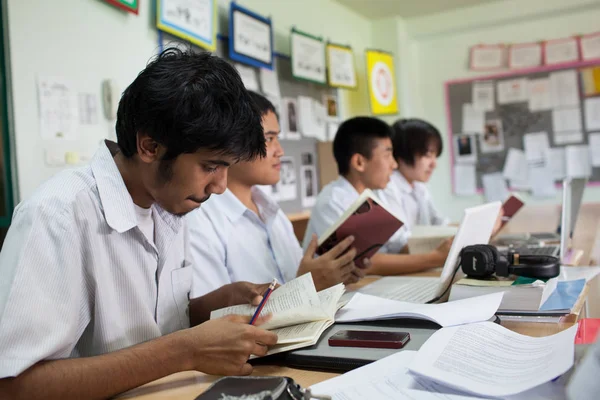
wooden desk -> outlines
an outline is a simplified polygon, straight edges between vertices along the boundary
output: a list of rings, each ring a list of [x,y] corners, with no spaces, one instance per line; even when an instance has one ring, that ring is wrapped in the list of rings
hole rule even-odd
[[[140,400],[161,399],[187,399],[192,400],[218,378],[197,372],[189,371],[172,375],[135,389],[119,397]],[[545,205],[533,207],[526,207],[516,215],[514,219],[504,228],[506,233],[555,231],[560,217],[560,207],[555,205]],[[573,247],[584,250],[584,256],[580,265],[588,265],[590,252],[594,246],[595,237],[600,220],[600,202],[582,206],[573,240]],[[306,387],[333,377],[338,374],[300,370],[286,367],[272,366],[257,366],[253,374],[258,376],[273,375],[285,375],[294,378],[297,382]],[[546,336],[559,332],[572,326],[573,322],[557,324],[533,323],[503,322],[502,325],[516,332],[532,336]],[[600,317],[600,278],[598,277],[588,283],[588,317]],[[416,274],[413,276],[433,276],[439,274],[439,270]],[[365,285],[378,278],[366,278],[359,285]]]

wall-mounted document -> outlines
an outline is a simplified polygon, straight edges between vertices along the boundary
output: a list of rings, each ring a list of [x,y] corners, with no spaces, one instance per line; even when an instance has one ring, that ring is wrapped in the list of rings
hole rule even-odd
[[[554,132],[566,132],[581,131],[582,127],[580,111],[580,107],[570,107],[566,108],[554,109],[552,113],[553,128]]]
[[[157,2],[157,27],[161,30],[165,31],[175,36],[193,43],[213,52],[216,48],[216,0],[161,0]]]
[[[487,202],[499,201],[503,202],[509,197],[509,193],[506,181],[502,173],[493,173],[489,174],[482,175],[482,182],[484,190],[485,197]]]
[[[367,82],[372,113],[376,115],[391,115],[398,113],[398,105],[395,74],[394,59],[392,54],[387,52],[376,50],[366,50],[367,70]]]
[[[455,194],[464,196],[475,195],[477,191],[476,188],[476,172],[475,165],[469,164],[455,164],[454,169],[454,182]]]
[[[544,162],[545,158],[546,150],[550,147],[549,142],[548,134],[545,132],[537,132],[535,133],[529,133],[525,134],[523,140],[525,151],[526,159],[528,163],[537,163]]]
[[[550,74],[550,78],[551,96],[554,101],[554,107],[558,107],[579,106],[580,102],[579,95],[579,89],[577,75],[577,71],[573,70],[566,70],[564,71],[556,72]]]
[[[589,135],[589,144],[591,160],[592,167],[600,167],[600,133],[593,133]]]
[[[542,47],[540,43],[523,43],[509,46],[509,68],[517,69],[520,68],[530,68],[540,66],[542,62]]]
[[[536,79],[529,80],[529,111],[543,111],[552,109],[554,102],[550,88],[550,80],[547,78],[542,78]]]
[[[549,165],[548,166],[545,162],[536,164],[529,165],[528,176],[532,194],[533,197],[540,198],[552,198],[556,196],[556,188],[554,183],[554,179],[552,171]]]
[[[520,180],[523,176],[523,172],[527,170],[527,160],[523,151],[519,149],[514,148],[510,148],[507,155],[505,162],[503,171],[503,175],[506,179],[513,180]]]
[[[555,335],[543,337],[531,337],[519,334],[492,322],[479,323],[442,329],[434,333],[418,352],[409,368],[411,372],[444,385],[479,395],[500,397],[518,394],[544,384],[563,374],[574,364],[574,341],[577,330],[576,325]]]
[[[549,166],[551,175],[554,180],[562,180],[566,175],[566,161],[565,148],[561,147],[551,148],[547,149],[546,154],[546,164]]]
[[[312,137],[322,141],[326,141],[326,110],[324,105],[307,96],[299,96],[298,100],[299,122],[300,130],[305,137]]]
[[[308,80],[320,83],[326,83],[326,70],[325,47],[323,40],[316,37],[300,31],[292,29],[290,33],[291,39],[291,53],[292,73],[295,78]]]
[[[474,82],[472,90],[472,106],[475,110],[484,111],[494,111],[494,92],[494,86],[493,82],[487,81],[481,82]]]
[[[272,69],[273,67],[273,40],[271,20],[261,16],[232,2],[230,7],[229,32],[229,57],[233,60],[258,67]]]
[[[497,83],[497,90],[498,104],[502,105],[514,103],[525,102],[528,100],[528,80],[525,78],[521,78],[517,79],[513,79],[501,81]]]
[[[259,85],[258,80],[255,69],[251,67],[246,66],[239,64],[234,65],[240,76],[246,89],[253,91],[259,91]]]
[[[38,100],[40,119],[40,134],[43,139],[67,139],[72,140],[77,138],[78,134],[78,103],[77,94],[72,85],[66,78],[57,77],[39,76],[37,81],[38,85]]]
[[[565,63],[575,62],[579,60],[579,46],[576,37],[568,38],[556,40],[552,40],[544,42],[544,60],[546,65],[560,64]]]
[[[485,115],[483,111],[475,108],[473,104],[463,104],[462,121],[462,132],[470,134],[482,134],[483,132],[485,120],[484,117]]]
[[[506,62],[506,48],[502,45],[477,45],[470,48],[470,68],[473,70],[488,70],[501,68],[505,66]]]
[[[277,74],[274,70],[264,68],[260,68],[260,80],[263,93],[269,97],[280,98],[281,94],[280,87]]]
[[[582,59],[585,61],[589,60],[600,59],[600,33],[593,33],[595,34],[584,35],[580,37],[580,46]]]
[[[589,145],[574,145],[565,147],[566,157],[566,173],[567,177],[578,178],[585,178],[591,176],[592,168],[590,157]]]
[[[585,125],[586,131],[600,130],[600,97],[595,97],[593,98],[589,98],[584,101],[585,107]]]
[[[328,43],[326,47],[328,74],[328,82],[330,86],[335,87],[354,89],[357,85],[355,65],[353,52],[350,47]]]

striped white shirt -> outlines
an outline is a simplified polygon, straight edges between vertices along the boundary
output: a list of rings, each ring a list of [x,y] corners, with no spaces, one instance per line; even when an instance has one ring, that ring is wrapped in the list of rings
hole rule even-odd
[[[192,297],[201,296],[226,284],[239,281],[247,281],[257,283],[267,283],[276,277],[280,283],[284,283],[296,277],[297,272],[303,253],[299,243],[294,233],[292,225],[277,203],[256,186],[252,190],[252,197],[258,208],[260,217],[250,210],[228,189],[221,195],[212,197],[200,207],[186,216],[192,257],[195,261]]]
[[[45,183],[27,200],[18,205],[0,256],[0,378],[14,376],[41,360],[94,356],[131,346],[189,326],[188,303],[192,277],[191,264],[186,256],[186,235],[182,219],[154,205],[155,245],[139,229],[133,202],[107,146],[103,144],[89,166],[62,172]]]

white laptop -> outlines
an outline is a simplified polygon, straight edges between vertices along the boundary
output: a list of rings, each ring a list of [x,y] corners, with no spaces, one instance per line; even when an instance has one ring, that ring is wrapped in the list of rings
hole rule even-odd
[[[455,278],[462,277],[462,271],[457,271],[460,251],[466,246],[478,244],[488,244],[490,238],[501,207],[500,201],[465,209],[464,216],[453,242],[441,274],[440,278],[408,277],[396,276],[382,278],[358,290],[359,292],[395,300],[417,303],[426,303],[438,298],[436,301],[446,301],[449,294],[449,289]]]

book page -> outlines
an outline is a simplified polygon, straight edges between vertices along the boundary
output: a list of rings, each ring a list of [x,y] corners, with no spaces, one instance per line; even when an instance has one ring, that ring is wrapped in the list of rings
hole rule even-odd
[[[341,283],[327,289],[321,290],[318,295],[322,309],[327,313],[329,319],[333,319],[337,310],[342,307],[338,307],[339,302],[345,290],[345,285]]]
[[[291,343],[303,342],[317,340],[325,329],[332,324],[332,320],[319,320],[321,321],[310,322],[286,327],[275,329],[272,332],[276,333],[278,337],[277,345]]]
[[[260,327],[268,330],[290,325],[323,319],[327,318],[327,314],[321,307],[320,300],[315,288],[311,273],[308,273],[289,282],[273,291],[262,310],[261,315],[272,314],[272,319]],[[246,304],[228,307],[211,312],[211,319],[233,314],[251,316],[255,313],[256,307]]]
[[[480,323],[442,329],[434,333],[421,347],[409,368],[411,372],[444,385],[479,395],[503,397],[520,393],[551,381],[572,367],[574,360],[574,340],[577,329],[577,325],[552,336],[542,337],[530,337],[513,332],[497,324],[489,322]]]

